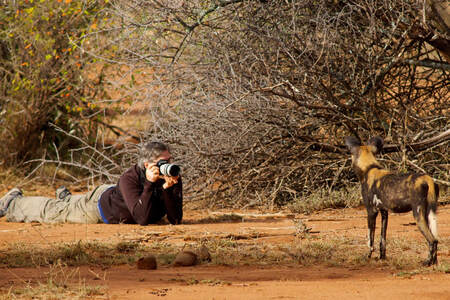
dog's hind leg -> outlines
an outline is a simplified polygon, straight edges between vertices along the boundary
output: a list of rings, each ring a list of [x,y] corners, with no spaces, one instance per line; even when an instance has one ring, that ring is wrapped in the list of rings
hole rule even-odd
[[[368,212],[367,221],[368,219],[368,243],[369,251],[368,258],[370,258],[374,250],[374,239],[376,223],[376,219],[378,214],[378,211],[373,211],[373,208],[371,208],[367,210]]]
[[[428,259],[423,264],[429,266],[433,264],[437,264],[437,249],[438,241],[432,233],[428,225],[426,213],[426,208],[422,205],[413,208],[413,213],[420,231],[423,234],[427,241],[429,246],[429,255]]]
[[[381,230],[380,249],[380,259],[386,259],[386,237],[388,221],[388,211],[386,210],[380,210],[381,215],[382,219],[381,224]]]

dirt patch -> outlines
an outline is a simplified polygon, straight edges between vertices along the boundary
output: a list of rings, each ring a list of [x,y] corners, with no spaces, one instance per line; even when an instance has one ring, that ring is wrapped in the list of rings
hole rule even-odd
[[[14,297],[30,298],[37,293],[46,294],[38,290],[39,284],[49,290],[49,278],[53,285],[67,288],[58,298],[74,298],[79,297],[105,299],[149,299],[162,297],[169,299],[314,299],[322,298],[377,299],[384,297],[391,299],[450,299],[450,206],[440,206],[438,217],[440,241],[438,256],[439,267],[424,268],[419,263],[427,257],[427,243],[418,231],[411,214],[390,214],[388,230],[387,261],[365,260],[366,246],[366,216],[363,208],[353,209],[331,210],[307,215],[285,213],[265,214],[253,211],[215,212],[185,211],[185,224],[177,226],[164,224],[151,226],[125,225],[36,224],[8,223],[0,218],[0,251],[5,252],[15,244],[25,244],[32,247],[52,247],[57,244],[88,242],[108,243],[133,242],[144,245],[157,243],[178,250],[205,242],[216,245],[212,252],[212,262],[190,267],[173,267],[169,264],[160,263],[157,270],[139,270],[134,263],[107,266],[95,265],[69,267],[60,261],[49,266],[37,266],[33,268],[2,268],[0,278],[0,289],[5,299],[19,288],[24,289]],[[299,220],[308,230],[299,231]],[[404,263],[405,256],[409,258],[408,263]],[[67,293],[68,286],[74,288]]]
[[[101,298],[122,299],[147,299],[159,296],[166,296],[165,299],[299,299],[326,299],[338,297],[342,299],[379,299],[383,297],[390,299],[399,299],[406,296],[410,299],[448,299],[450,288],[448,284],[449,275],[441,273],[429,274],[422,274],[406,278],[396,276],[384,270],[368,268],[360,269],[350,269],[326,267],[278,266],[263,267],[247,266],[234,267],[220,266],[205,266],[178,268],[166,267],[151,271],[139,270],[130,266],[118,266],[105,270],[85,267],[79,268],[79,274],[87,285],[103,285],[107,287],[105,293]],[[21,284],[17,278],[26,276],[29,282],[36,282],[45,280],[45,275],[49,272],[47,268],[42,268],[38,270],[22,269],[9,270],[5,275],[9,278],[9,284]]]

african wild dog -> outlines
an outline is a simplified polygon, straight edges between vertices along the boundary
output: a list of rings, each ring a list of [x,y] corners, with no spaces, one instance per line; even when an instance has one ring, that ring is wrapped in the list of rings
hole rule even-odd
[[[366,145],[361,145],[361,142],[355,137],[346,137],[345,142],[351,153],[352,157],[352,166],[362,186],[361,187],[363,201],[368,213],[368,226],[369,230],[368,234],[369,258],[374,250],[374,237],[377,213],[380,212],[382,217],[381,237],[380,246],[380,259],[386,259],[386,234],[388,218],[388,210],[398,213],[412,211],[419,229],[429,243],[429,255],[428,260],[423,263],[427,265],[437,264],[437,229],[436,214],[439,189],[430,176],[423,174],[396,174],[383,168],[376,160],[375,155],[380,152],[383,146],[383,142],[382,138],[378,137],[371,138]]]

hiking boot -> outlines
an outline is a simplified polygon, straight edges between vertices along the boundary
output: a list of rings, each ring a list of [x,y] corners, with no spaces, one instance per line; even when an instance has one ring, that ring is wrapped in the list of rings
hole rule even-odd
[[[22,191],[18,188],[12,188],[7,194],[1,198],[0,199],[0,217],[4,216],[5,215],[12,200],[23,195]]]
[[[60,186],[56,191],[56,199],[63,201],[69,201],[71,197],[72,194],[71,193],[65,186]]]

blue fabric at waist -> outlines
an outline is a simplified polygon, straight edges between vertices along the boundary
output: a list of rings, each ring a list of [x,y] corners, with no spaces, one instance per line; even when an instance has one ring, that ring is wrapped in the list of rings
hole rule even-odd
[[[109,188],[103,192],[99,199],[98,200],[97,204],[99,212],[103,221],[105,224],[109,224],[109,223],[104,214],[102,210],[100,202],[101,198],[102,195],[107,191],[113,187],[111,187]]]

